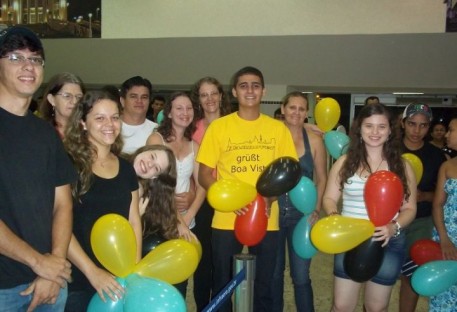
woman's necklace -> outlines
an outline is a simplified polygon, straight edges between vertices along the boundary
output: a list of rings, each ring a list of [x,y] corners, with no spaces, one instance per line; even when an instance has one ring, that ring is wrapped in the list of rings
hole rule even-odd
[[[364,178],[368,178],[368,176],[375,172],[377,172],[381,166],[384,161],[384,158],[382,158],[380,163],[378,165],[374,171],[371,170],[371,166],[369,166],[369,171],[367,171],[367,173],[364,177]]]

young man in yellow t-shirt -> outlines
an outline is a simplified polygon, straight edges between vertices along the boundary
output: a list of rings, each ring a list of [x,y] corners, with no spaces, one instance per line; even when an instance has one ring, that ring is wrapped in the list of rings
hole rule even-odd
[[[290,133],[283,123],[260,113],[260,102],[266,90],[262,73],[254,67],[245,67],[236,72],[232,80],[232,93],[239,103],[239,111],[213,121],[208,128],[201,144],[197,159],[200,164],[199,169],[199,182],[207,190],[218,179],[236,179],[255,186],[258,178],[264,168],[277,158],[285,156],[297,157],[293,141]],[[243,246],[237,240],[234,234],[234,224],[236,216],[235,212],[225,213],[216,211],[212,223],[212,246],[214,269],[214,278],[213,293],[216,294],[231,280],[232,256],[242,251]],[[249,248],[250,253],[256,255],[256,277],[254,287],[254,311],[269,311],[272,306],[269,291],[273,273],[278,245],[278,212],[277,207],[270,212],[267,233],[264,239],[257,245]],[[220,311],[231,311],[231,305],[230,301],[221,307]],[[266,201],[269,209],[273,199],[269,197]],[[217,167],[217,176],[215,179],[212,172]]]

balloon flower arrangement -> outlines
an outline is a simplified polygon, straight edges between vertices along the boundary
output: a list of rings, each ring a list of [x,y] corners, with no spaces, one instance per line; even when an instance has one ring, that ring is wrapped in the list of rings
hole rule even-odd
[[[346,272],[351,279],[358,282],[364,282],[371,279],[378,271],[382,263],[384,255],[384,250],[382,246],[383,241],[375,241],[371,239],[376,226],[381,226],[390,222],[400,210],[404,195],[402,182],[398,176],[390,171],[380,170],[370,175],[367,180],[364,191],[364,199],[368,214],[369,220],[359,219],[335,215],[324,218],[318,221],[311,230],[311,240],[318,250],[332,254],[346,252],[343,264]]]
[[[115,214],[107,214],[98,219],[92,228],[91,237],[91,245],[95,255],[102,265],[115,276],[117,280],[126,291],[122,299],[113,302],[108,296],[106,302],[102,301],[98,294],[94,295],[88,307],[88,312],[102,312],[106,311],[115,312],[158,311],[186,311],[186,305],[184,299],[176,288],[169,284],[176,284],[186,280],[194,273],[201,256],[201,244],[197,241],[190,242],[180,239],[174,239],[159,244],[136,264],[137,249],[134,231],[129,222],[122,216]]]

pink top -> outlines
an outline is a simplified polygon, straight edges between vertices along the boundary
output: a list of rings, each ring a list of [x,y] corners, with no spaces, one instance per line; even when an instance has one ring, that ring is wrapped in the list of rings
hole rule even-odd
[[[196,129],[193,135],[192,134],[192,139],[200,145],[204,135],[206,129],[204,127],[203,119],[201,119],[196,122]]]

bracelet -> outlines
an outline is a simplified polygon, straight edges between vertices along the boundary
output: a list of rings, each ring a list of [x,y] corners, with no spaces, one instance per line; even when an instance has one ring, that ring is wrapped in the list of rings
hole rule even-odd
[[[401,226],[397,220],[392,220],[391,222],[395,227],[395,232],[393,236],[391,237],[395,238],[399,236],[401,232]]]

